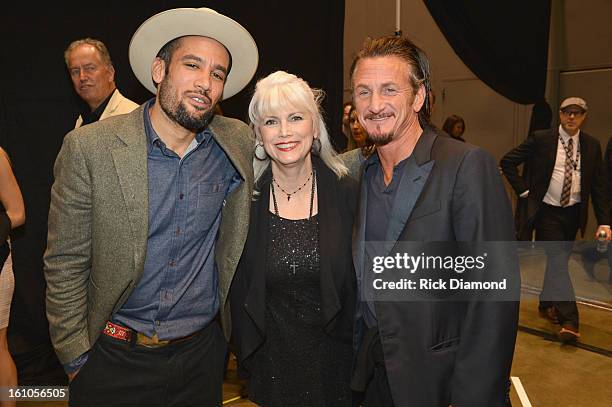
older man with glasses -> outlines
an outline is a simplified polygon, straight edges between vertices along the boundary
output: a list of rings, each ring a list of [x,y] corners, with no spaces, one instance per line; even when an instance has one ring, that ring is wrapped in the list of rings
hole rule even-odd
[[[502,170],[519,198],[527,200],[528,212],[527,220],[529,229],[535,229],[537,241],[552,241],[546,246],[547,264],[539,308],[541,315],[560,325],[559,337],[563,342],[579,339],[579,317],[568,267],[568,263],[574,239],[578,230],[584,235],[587,222],[589,199],[593,198],[594,211],[599,225],[596,234],[611,240],[610,216],[606,177],[602,159],[601,146],[597,139],[580,130],[587,116],[587,104],[583,98],[569,97],[562,101],[559,112],[560,124],[558,128],[533,132],[523,143],[506,154],[501,160]],[[519,176],[517,167],[525,162],[532,170],[527,181]]]

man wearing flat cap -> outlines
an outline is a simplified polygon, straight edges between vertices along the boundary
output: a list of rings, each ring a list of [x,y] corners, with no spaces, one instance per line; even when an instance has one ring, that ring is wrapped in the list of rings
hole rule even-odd
[[[579,337],[579,317],[568,269],[568,262],[574,240],[578,229],[584,236],[590,197],[599,226],[596,234],[603,233],[610,240],[610,216],[606,177],[602,159],[601,147],[597,139],[580,130],[587,116],[587,103],[580,97],[569,97],[562,101],[559,112],[560,122],[558,129],[536,131],[520,145],[509,152],[501,160],[501,168],[519,198],[527,200],[528,214],[525,227],[536,230],[536,240],[551,242],[546,244],[547,263],[539,307],[542,316],[560,325],[559,337],[563,341],[576,341]],[[531,167],[529,179],[525,180],[519,176],[517,168],[523,162]]]
[[[140,82],[156,96],[129,114],[111,118],[72,131],[66,136],[55,165],[55,182],[52,189],[45,268],[47,284],[47,313],[54,347],[70,378],[70,406],[189,406],[220,406],[226,342],[219,321],[228,335],[227,293],[247,235],[253,178],[252,165],[253,142],[250,129],[240,121],[213,115],[216,103],[243,90],[254,74],[258,63],[257,47],[251,35],[237,22],[208,8],[167,10],[146,20],[132,37],[129,52],[131,66]]]

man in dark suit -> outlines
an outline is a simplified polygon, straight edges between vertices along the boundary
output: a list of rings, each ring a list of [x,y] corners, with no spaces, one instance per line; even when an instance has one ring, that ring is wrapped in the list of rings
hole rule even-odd
[[[511,210],[494,159],[477,147],[438,135],[429,124],[430,106],[428,102],[430,85],[429,63],[424,52],[404,37],[385,37],[367,41],[350,68],[353,96],[359,119],[377,150],[364,162],[354,152],[352,157],[345,157],[352,173],[361,174],[361,193],[353,241],[353,255],[361,298],[357,319],[355,343],[358,348],[357,365],[352,385],[355,390],[365,392],[363,406],[410,406],[445,407],[449,406],[492,407],[506,405],[507,387],[516,336],[519,303],[513,301],[463,301],[459,302],[429,301],[384,301],[366,298],[373,270],[367,267],[369,254],[365,242],[391,242],[395,245],[405,242],[505,241],[514,239]]]
[[[547,264],[543,287],[540,297],[540,311],[543,316],[561,325],[559,336],[562,341],[570,341],[579,339],[579,317],[568,269],[568,261],[576,234],[579,229],[584,233],[587,221],[589,199],[592,195],[595,214],[599,225],[597,233],[604,233],[610,239],[610,216],[606,192],[607,188],[599,141],[579,129],[587,117],[587,104],[582,98],[570,97],[561,102],[559,115],[561,124],[558,129],[537,131],[503,157],[500,164],[503,171],[519,198],[527,201],[526,229],[535,229],[536,240],[557,242],[546,245]],[[519,176],[517,167],[525,162],[531,170],[529,179],[525,180]]]

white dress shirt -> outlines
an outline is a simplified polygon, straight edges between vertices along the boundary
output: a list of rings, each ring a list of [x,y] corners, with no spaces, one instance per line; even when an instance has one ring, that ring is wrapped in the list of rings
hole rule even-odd
[[[565,174],[566,151],[562,142],[558,139],[557,146],[556,159],[550,182],[549,187],[543,201],[547,204],[555,206],[561,206],[560,202]],[[571,136],[559,125],[559,133],[566,147],[570,138],[573,140],[572,160],[577,164],[576,168],[572,171],[572,182],[570,198],[568,206],[581,202],[580,194],[581,176],[581,161],[579,153],[579,138],[580,130],[573,136]]]

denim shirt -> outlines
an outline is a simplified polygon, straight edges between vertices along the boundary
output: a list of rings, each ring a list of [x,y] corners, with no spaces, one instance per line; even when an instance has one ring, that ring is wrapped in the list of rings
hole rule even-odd
[[[226,196],[239,185],[242,179],[209,130],[197,134],[182,159],[165,145],[151,125],[149,109],[154,102],[153,98],[144,109],[144,120],[148,151],[147,156],[148,178],[148,220],[149,228],[144,270],[142,277],[124,305],[111,317],[111,321],[152,337],[157,333],[159,340],[170,340],[186,336],[206,326],[216,315],[219,308],[218,275],[214,257],[216,239],[221,221],[221,212]],[[64,366],[67,372],[74,371],[85,363],[87,354]]]
[[[208,129],[198,133],[182,158],[166,147],[151,125],[149,114],[150,101],[144,111],[144,117],[148,146],[149,230],[143,276],[126,302],[113,317],[112,321],[152,337],[157,333],[159,340],[170,340],[186,336],[204,327],[215,317],[219,309],[218,278],[214,255],[215,243],[221,219],[221,211],[225,198],[239,182],[239,175]]]

